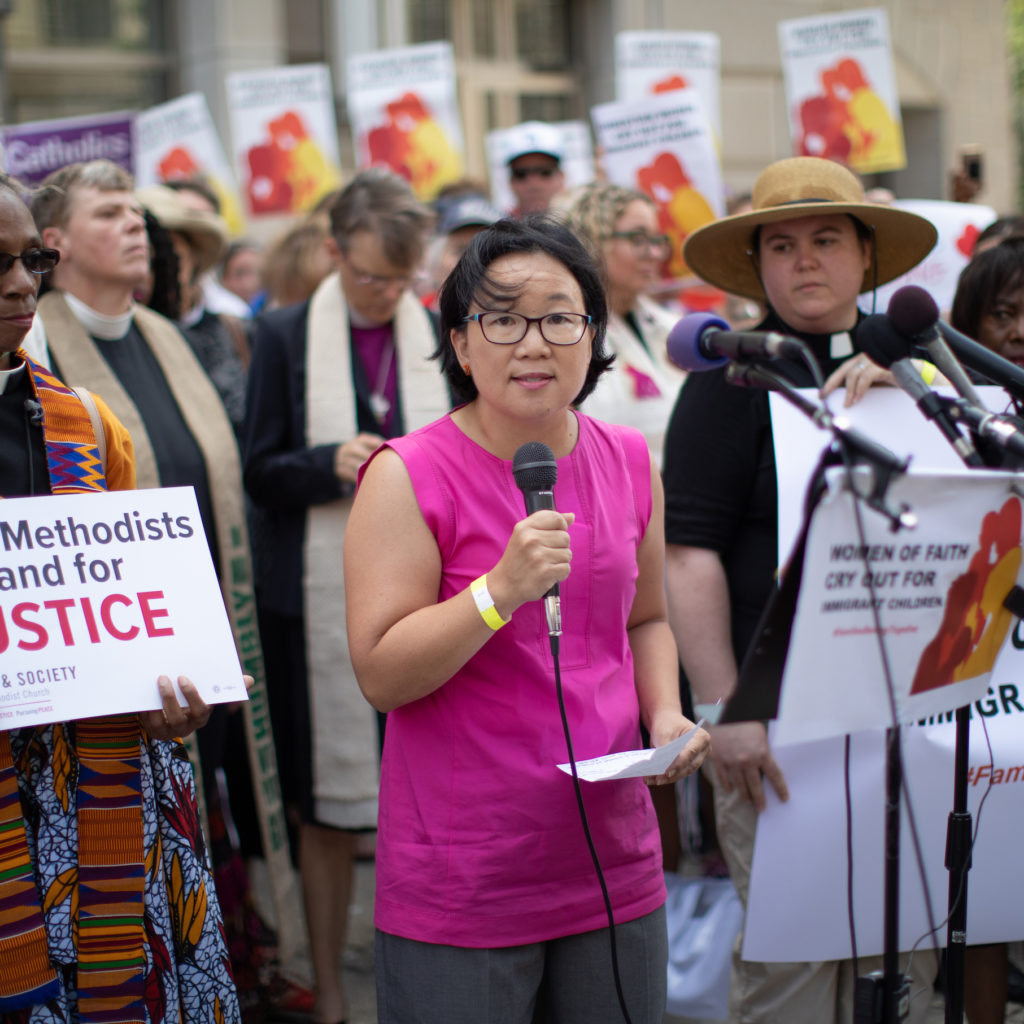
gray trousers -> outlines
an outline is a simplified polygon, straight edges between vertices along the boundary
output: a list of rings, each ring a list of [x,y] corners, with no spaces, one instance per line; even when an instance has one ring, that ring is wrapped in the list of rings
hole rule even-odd
[[[538,943],[504,948],[478,949],[422,943],[377,931],[375,944],[378,1024],[623,1024],[613,976],[608,928]],[[624,996],[633,1024],[661,1024],[666,1007],[667,939],[664,907],[648,915],[616,927],[617,955]]]

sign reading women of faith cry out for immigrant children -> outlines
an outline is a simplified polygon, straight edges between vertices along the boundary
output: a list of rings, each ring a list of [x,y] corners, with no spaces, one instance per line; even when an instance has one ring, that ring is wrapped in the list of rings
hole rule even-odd
[[[858,173],[872,173],[903,169],[906,161],[888,18],[884,9],[866,9],[780,21],[778,31],[794,154],[824,157],[844,163]]]
[[[246,699],[246,689],[193,491],[190,487],[11,499],[0,502],[0,729],[160,708],[157,676],[188,676],[208,704]]]
[[[464,165],[464,144],[457,100],[453,48],[448,42],[438,42],[353,55],[347,61],[347,101],[359,168],[382,165],[407,179],[419,199],[431,201],[442,187],[462,177]]]
[[[717,34],[709,32],[672,32],[668,31],[640,32],[619,32],[615,37],[616,101],[625,102],[687,88],[695,88],[700,94],[716,140],[722,139],[720,100],[720,40]]]
[[[594,107],[591,112],[597,144],[604,151],[604,167],[610,182],[630,188],[638,189],[651,197],[657,205],[660,229],[672,240],[672,252],[667,268],[669,276],[678,277],[685,273],[681,250],[683,241],[690,233],[724,214],[724,195],[719,161],[700,94],[694,89],[685,89],[626,103],[609,103]]]

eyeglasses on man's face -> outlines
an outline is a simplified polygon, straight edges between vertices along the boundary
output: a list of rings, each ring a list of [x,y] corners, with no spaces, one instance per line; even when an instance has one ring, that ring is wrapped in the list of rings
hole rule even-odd
[[[486,340],[496,345],[509,345],[518,343],[524,338],[531,324],[536,323],[544,340],[555,346],[570,346],[579,342],[592,321],[589,315],[565,312],[553,312],[540,317],[529,317],[516,313],[501,311],[487,311],[464,316],[463,322],[477,322]]]
[[[403,291],[408,288],[416,281],[422,277],[421,271],[402,275],[388,276],[372,274],[362,270],[352,263],[351,259],[346,254],[345,259],[351,271],[353,279],[357,285],[370,288],[379,292],[384,292],[391,288],[397,288]]]
[[[671,239],[665,234],[651,236],[641,229],[627,231],[614,231],[605,236],[608,239],[622,239],[627,241],[636,254],[641,254],[647,251],[661,259],[667,258],[671,251]]]
[[[57,249],[35,247],[26,250],[17,255],[5,252],[0,252],[0,276],[7,274],[12,268],[15,262],[20,260],[25,268],[31,273],[40,275],[52,270],[59,263],[60,253]]]

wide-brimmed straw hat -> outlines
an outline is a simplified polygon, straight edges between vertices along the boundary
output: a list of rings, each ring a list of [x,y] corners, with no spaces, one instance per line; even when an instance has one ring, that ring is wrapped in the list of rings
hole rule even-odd
[[[135,194],[138,200],[159,222],[164,229],[185,235],[195,255],[198,272],[203,273],[217,265],[226,251],[229,240],[229,231],[225,221],[218,214],[192,209],[183,202],[176,191],[164,185],[157,184],[138,189]]]
[[[730,293],[760,300],[766,299],[758,271],[753,233],[758,226],[795,218],[837,214],[851,214],[873,230],[875,240],[873,259],[878,267],[868,266],[860,291],[868,291],[903,274],[922,260],[933,249],[938,237],[936,228],[927,219],[900,209],[865,202],[862,185],[848,169],[832,161],[816,157],[796,157],[775,162],[760,173],[752,192],[752,210],[710,223],[688,236],[682,252],[687,266],[702,279]]]

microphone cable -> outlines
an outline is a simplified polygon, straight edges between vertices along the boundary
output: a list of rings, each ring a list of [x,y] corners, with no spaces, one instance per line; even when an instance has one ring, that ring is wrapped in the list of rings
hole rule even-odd
[[[900,728],[892,673],[884,637],[873,575],[867,556],[868,547],[859,496],[854,479],[854,466],[844,446],[839,442],[838,447],[851,503],[857,537],[861,550],[871,608],[872,617],[890,712],[892,736],[886,735],[887,754],[898,737]],[[925,872],[922,847],[912,800],[900,750],[899,754],[900,792],[906,807],[907,817],[918,875],[922,890],[929,934],[933,936],[933,949],[938,959],[939,951],[934,936],[937,929]],[[852,957],[856,974],[856,928],[854,912],[853,873],[852,800],[849,751],[851,739],[848,733],[845,738],[847,755],[844,761],[844,793],[846,804],[847,838],[847,905]],[[886,775],[889,769],[887,756]]]
[[[560,668],[558,635],[550,635],[549,639],[553,657],[556,693],[567,749],[576,800],[581,822],[588,847],[597,875],[608,920],[613,974],[617,997],[625,1024],[632,1024],[624,996],[619,966],[614,914],[607,886],[590,829],[582,794],[572,742],[571,733],[566,710]]]

